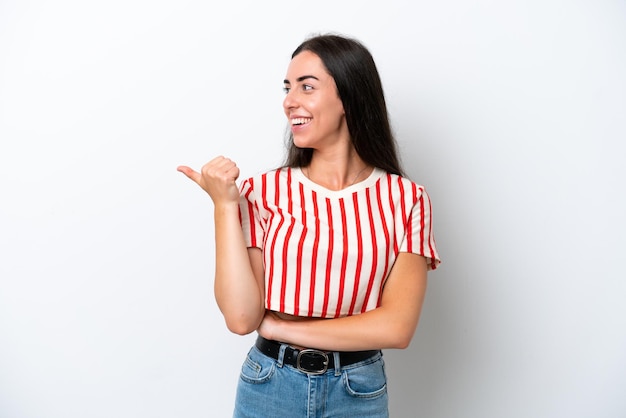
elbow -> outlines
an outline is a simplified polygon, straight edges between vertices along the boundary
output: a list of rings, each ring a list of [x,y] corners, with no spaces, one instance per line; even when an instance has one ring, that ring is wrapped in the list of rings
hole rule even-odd
[[[394,347],[392,348],[400,349],[404,349],[408,348],[412,340],[412,338],[408,337],[409,338],[404,337],[406,338],[397,338],[395,342],[394,343]]]
[[[404,349],[408,348],[412,340],[412,336],[399,336],[397,335],[392,337],[388,343],[389,348],[398,349]]]
[[[225,318],[226,325],[229,331],[235,334],[243,336],[249,334],[258,329],[260,321],[253,318],[248,318],[244,316],[240,316],[235,318]]]
[[[227,323],[227,327],[229,331],[235,334],[242,336],[248,335],[256,329],[248,326],[246,326],[243,324],[235,324]]]
[[[258,329],[259,326],[263,318],[265,311],[263,308],[258,309],[244,308],[240,306],[232,306],[228,304],[221,304],[218,299],[218,306],[221,312],[228,330],[233,333],[242,336],[247,335]]]
[[[415,330],[415,327],[411,326],[406,326],[402,327],[394,328],[389,337],[388,344],[388,348],[399,349],[404,349],[408,348],[413,338]]]

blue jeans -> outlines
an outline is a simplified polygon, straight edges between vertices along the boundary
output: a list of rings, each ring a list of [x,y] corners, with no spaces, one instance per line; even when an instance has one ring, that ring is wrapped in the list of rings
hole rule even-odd
[[[388,400],[386,378],[383,359],[381,353],[363,361],[342,368],[339,362],[339,357],[335,352],[334,357],[336,367],[318,375],[307,374],[289,365],[283,364],[284,349],[281,349],[278,360],[266,356],[253,346],[249,352],[242,367],[236,397],[234,418],[350,418],[388,418]]]

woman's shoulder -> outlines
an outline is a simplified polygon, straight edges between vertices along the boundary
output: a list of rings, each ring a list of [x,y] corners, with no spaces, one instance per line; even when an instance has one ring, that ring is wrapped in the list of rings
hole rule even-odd
[[[385,181],[392,185],[394,185],[401,189],[414,188],[418,189],[423,191],[426,187],[422,184],[413,180],[407,176],[402,174],[398,174],[392,173],[382,170],[384,174],[381,178],[381,180]]]

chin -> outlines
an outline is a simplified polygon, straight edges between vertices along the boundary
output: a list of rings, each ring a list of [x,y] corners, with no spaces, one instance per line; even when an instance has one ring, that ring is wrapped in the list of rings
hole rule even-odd
[[[304,149],[308,148],[312,148],[310,143],[309,143],[306,141],[300,139],[300,140],[296,138],[293,138],[293,143],[295,147]]]

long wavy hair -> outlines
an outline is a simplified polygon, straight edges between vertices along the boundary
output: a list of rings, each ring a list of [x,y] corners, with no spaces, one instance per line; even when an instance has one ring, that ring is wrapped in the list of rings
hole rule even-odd
[[[382,85],[379,74],[371,53],[362,43],[354,39],[332,34],[313,36],[300,44],[292,54],[292,58],[304,51],[310,51],[318,56],[335,82],[339,97],[342,102],[352,143],[360,158],[368,164],[394,174],[404,175],[397,152],[397,145],[391,129]],[[305,167],[310,164],[313,153],[312,148],[299,148],[294,145],[292,132],[288,130],[286,136],[287,152],[285,166],[292,167]]]

